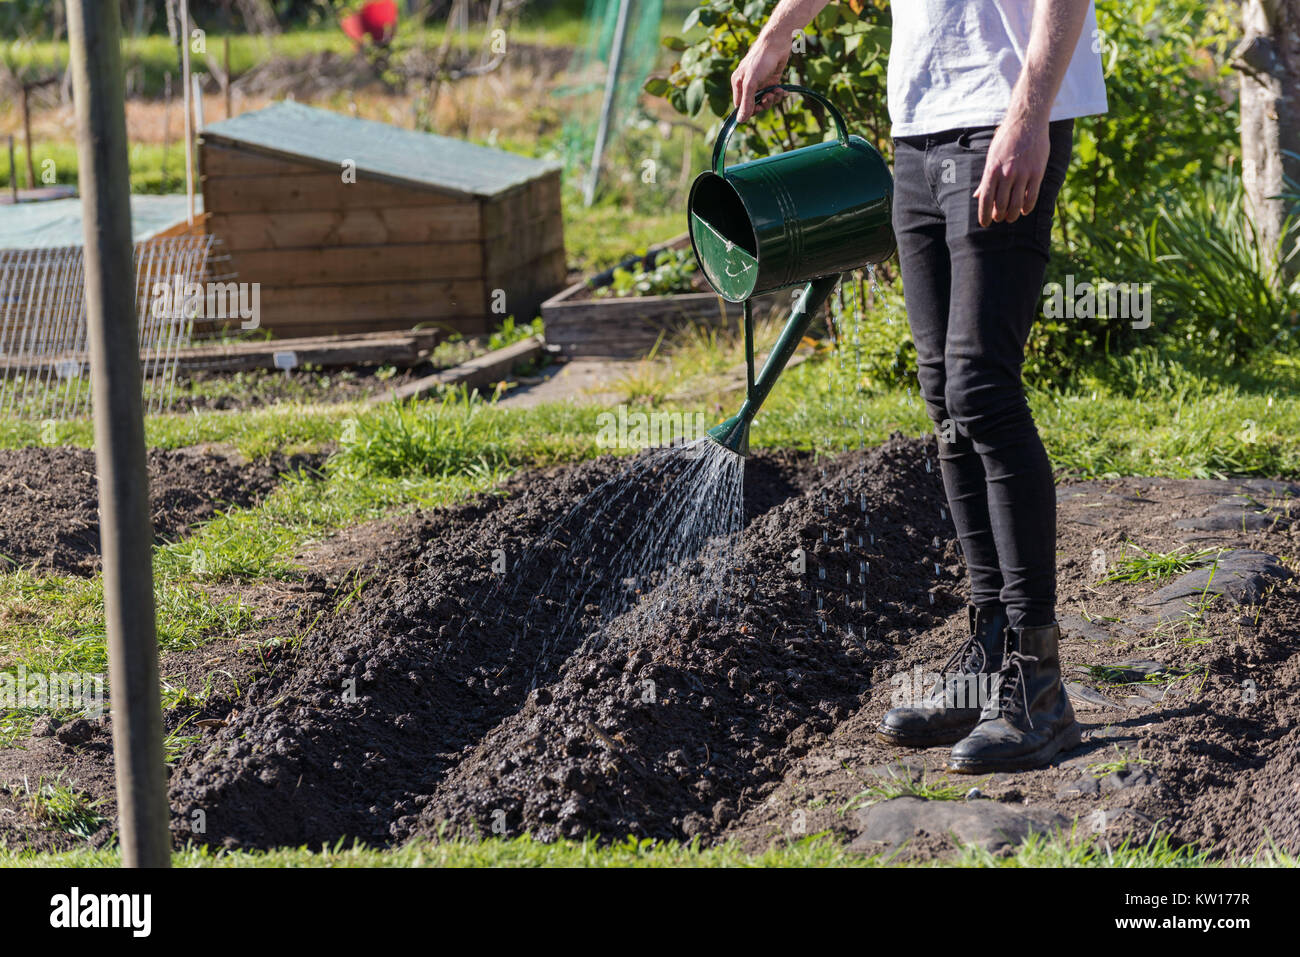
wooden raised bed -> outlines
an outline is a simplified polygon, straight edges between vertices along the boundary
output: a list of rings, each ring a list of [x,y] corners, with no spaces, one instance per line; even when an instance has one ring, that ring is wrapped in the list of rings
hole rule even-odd
[[[631,359],[645,357],[664,334],[670,335],[687,326],[736,327],[742,316],[741,305],[726,302],[711,292],[639,297],[579,298],[588,288],[589,280],[583,280],[568,287],[541,304],[541,314],[545,324],[547,344],[560,347],[568,357]],[[655,253],[689,244],[689,235],[683,234],[650,250],[646,257],[649,261]],[[775,299],[770,295],[755,300],[755,315],[762,315]]]

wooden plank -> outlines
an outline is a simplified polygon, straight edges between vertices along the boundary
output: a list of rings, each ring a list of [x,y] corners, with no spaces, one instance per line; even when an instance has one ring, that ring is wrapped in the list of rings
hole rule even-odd
[[[441,317],[486,313],[482,284],[472,280],[443,282],[405,282],[287,287],[263,285],[261,291],[261,310],[264,318],[278,323],[323,320],[326,316],[331,321],[365,317],[380,318],[409,318],[414,322]]]
[[[396,186],[359,177],[356,183],[344,183],[338,173],[310,173],[290,177],[260,176],[206,177],[203,181],[204,209],[212,213],[324,210],[390,207],[443,206],[462,204],[465,200],[429,191]]]
[[[490,281],[496,278],[516,275],[529,265],[555,251],[564,249],[563,227],[560,217],[536,219],[527,227],[513,233],[489,239],[484,242],[485,258],[484,275]]]
[[[140,355],[143,363],[176,362],[182,367],[230,370],[275,368],[275,355],[293,351],[299,363],[332,366],[387,362],[413,364],[421,360],[446,333],[441,330],[410,330],[366,335],[307,337],[191,345],[180,349],[143,350]],[[24,368],[43,370],[66,360],[86,362],[85,353],[69,353],[26,362]]]
[[[482,249],[476,244],[403,244],[405,245],[329,247],[285,250],[231,251],[231,264],[241,282],[258,282],[274,287],[326,285],[354,282],[421,281],[477,278],[482,275]]]
[[[218,236],[230,250],[249,250],[320,246],[375,245],[418,243],[475,242],[481,238],[481,217],[476,203],[462,203],[442,206],[388,207],[301,211],[255,212],[251,213],[231,212],[209,214],[208,232]]]
[[[296,366],[313,365],[329,367],[388,363],[412,365],[422,360],[429,347],[424,338],[407,335],[387,335],[350,338],[332,342],[322,338],[288,338],[264,342],[256,349],[221,346],[200,346],[179,350],[175,357],[182,368],[218,369],[225,371],[262,368],[283,368],[276,363],[276,357],[291,354]]]
[[[371,398],[369,404],[376,405],[413,398],[427,394],[441,387],[460,386],[475,388],[498,381],[507,376],[515,364],[541,354],[544,348],[544,341],[537,336],[519,342],[468,361],[452,368],[433,374]]]
[[[201,174],[205,176],[295,176],[321,173],[330,169],[326,164],[311,164],[298,162],[285,158],[275,157],[218,143],[201,137],[199,141],[199,164]]]
[[[331,323],[305,321],[272,325],[266,327],[275,334],[286,337],[319,336],[344,333],[349,334],[389,331],[403,331],[409,328],[410,320],[401,319],[360,317]],[[427,326],[448,333],[454,332],[469,336],[487,334],[489,325],[484,317],[461,315],[430,320]]]
[[[630,297],[571,301],[570,297],[582,289],[579,282],[541,305],[549,342],[560,347],[570,356],[631,358],[646,355],[661,335],[673,333],[686,326],[720,327],[738,324],[741,317],[740,304],[724,303],[712,293],[704,293],[657,297]],[[764,296],[756,304],[756,317],[777,303],[777,299]]]

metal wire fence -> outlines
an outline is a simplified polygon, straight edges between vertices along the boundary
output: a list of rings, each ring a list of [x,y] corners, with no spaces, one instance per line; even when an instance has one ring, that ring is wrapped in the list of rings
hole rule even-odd
[[[84,282],[84,249],[79,246],[52,248],[0,250],[0,418],[62,419],[81,416],[90,412],[91,396]],[[171,401],[179,355],[197,340],[221,334],[217,324],[203,308],[205,289],[232,279],[229,259],[213,236],[184,236],[144,240],[135,245],[136,300],[145,411],[160,412]]]

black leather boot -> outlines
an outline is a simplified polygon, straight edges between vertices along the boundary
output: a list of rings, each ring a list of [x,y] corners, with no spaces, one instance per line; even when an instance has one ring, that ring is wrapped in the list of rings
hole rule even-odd
[[[977,726],[953,747],[948,770],[961,773],[986,773],[1034,769],[1049,763],[1058,753],[1078,747],[1082,735],[1062,681],[1059,654],[1059,626],[1055,625],[1008,630],[1007,653],[998,672],[991,695]]]
[[[1004,609],[981,609],[969,606],[970,636],[942,667],[939,680],[919,705],[893,708],[884,715],[877,733],[879,739],[891,745],[921,748],[949,744],[959,741],[974,728],[980,718],[983,701],[979,694],[979,683],[998,671],[1002,661],[1008,621]]]

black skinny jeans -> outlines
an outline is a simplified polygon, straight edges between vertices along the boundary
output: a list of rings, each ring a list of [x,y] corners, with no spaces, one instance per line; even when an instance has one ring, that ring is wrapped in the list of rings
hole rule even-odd
[[[1041,626],[1055,621],[1055,492],[1050,464],[1032,418],[1020,380],[1026,339],[1040,307],[1055,202],[1071,158],[1073,120],[1050,124],[1050,159],[1034,210],[1013,223],[978,224],[978,200],[971,196],[981,181],[993,126],[895,139],[895,188],[893,213],[908,319],[917,352],[920,388],[939,437],[939,459],[947,497],[966,560],[974,605],[1006,607],[1012,627]]]

